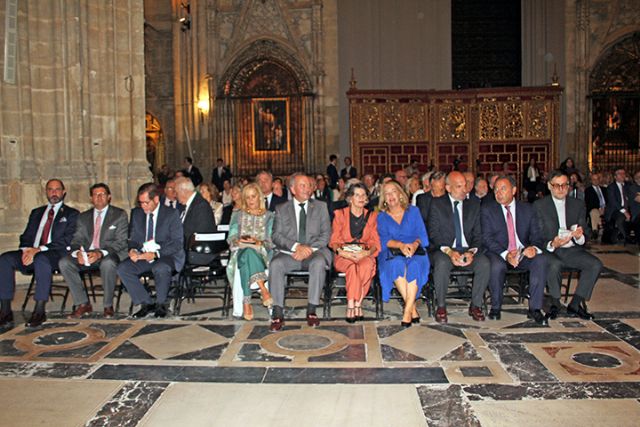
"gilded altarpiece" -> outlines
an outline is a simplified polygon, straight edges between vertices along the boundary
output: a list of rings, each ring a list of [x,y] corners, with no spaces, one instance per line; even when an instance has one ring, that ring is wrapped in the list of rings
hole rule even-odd
[[[478,89],[459,91],[372,91],[352,89],[347,93],[350,105],[351,148],[354,160],[363,173],[385,174],[406,166],[414,160],[418,161],[422,171],[432,168],[447,171],[457,168],[483,174],[503,171],[505,163],[520,181],[522,171],[533,157],[543,171],[548,171],[558,160],[559,104],[562,90],[558,87],[529,88]]]

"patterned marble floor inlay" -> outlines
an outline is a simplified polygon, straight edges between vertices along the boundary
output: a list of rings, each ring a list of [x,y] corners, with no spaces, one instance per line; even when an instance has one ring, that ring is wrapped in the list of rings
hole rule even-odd
[[[640,295],[637,273],[625,274],[630,268],[616,256],[639,262],[628,253],[593,252],[614,265],[609,266],[595,290],[589,307],[597,307],[595,321],[567,317],[566,311],[544,328],[526,318],[527,304],[506,298],[501,320],[473,321],[468,315],[466,302],[450,304],[448,324],[439,324],[427,316],[426,307],[420,302],[421,323],[403,329],[397,317],[402,310],[396,301],[385,305],[385,319],[348,324],[338,316],[344,315],[344,306],[333,307],[334,320],[321,322],[320,327],[307,327],[303,310],[292,311],[282,331],[271,333],[264,309],[261,320],[247,321],[220,318],[219,310],[209,316],[138,321],[120,316],[106,321],[98,315],[69,321],[52,308],[51,319],[39,328],[27,328],[20,322],[0,329],[0,393],[20,380],[27,390],[39,390],[32,383],[40,380],[52,387],[42,391],[42,397],[61,386],[54,381],[64,381],[70,388],[97,383],[92,393],[102,399],[92,403],[93,415],[85,419],[85,425],[148,425],[159,418],[150,416],[159,405],[168,412],[174,403],[164,400],[184,389],[193,395],[198,394],[188,386],[198,384],[211,391],[222,385],[237,384],[259,394],[254,387],[280,387],[332,385],[384,387],[395,386],[410,387],[416,410],[429,426],[488,425],[487,420],[509,407],[529,412],[519,401],[549,402],[549,410],[557,415],[563,401],[614,403],[633,414],[640,413]],[[22,321],[29,313],[15,315]],[[12,425],[28,425],[24,419]],[[597,405],[590,410],[597,415]]]

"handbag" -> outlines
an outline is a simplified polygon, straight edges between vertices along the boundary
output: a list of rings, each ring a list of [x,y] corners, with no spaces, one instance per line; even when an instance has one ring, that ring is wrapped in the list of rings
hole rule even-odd
[[[389,248],[389,251],[392,256],[393,257],[400,256],[404,256],[404,255],[399,248]],[[415,255],[423,256],[427,254],[423,246],[418,246],[414,254]]]

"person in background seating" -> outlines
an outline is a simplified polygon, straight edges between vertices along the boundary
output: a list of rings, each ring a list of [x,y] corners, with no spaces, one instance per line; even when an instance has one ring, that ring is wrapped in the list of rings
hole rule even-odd
[[[606,204],[606,187],[600,186],[601,178],[600,174],[593,172],[590,177],[591,185],[585,189],[585,201],[587,212],[591,227],[591,235],[592,239],[597,239],[599,231],[602,226],[602,218],[605,212]]]

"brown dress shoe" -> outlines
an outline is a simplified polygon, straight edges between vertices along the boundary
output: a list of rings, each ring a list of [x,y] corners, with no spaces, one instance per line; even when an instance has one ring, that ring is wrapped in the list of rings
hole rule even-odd
[[[471,306],[470,305],[469,312],[469,316],[470,316],[476,321],[483,321],[485,320],[485,316],[483,312],[479,307]]]
[[[35,328],[41,325],[47,320],[46,314],[45,312],[41,312],[35,311],[37,312],[33,312],[29,320],[26,324],[27,327]]]
[[[445,307],[438,307],[435,316],[435,320],[439,323],[448,323],[448,319],[447,312]]]
[[[281,318],[275,318],[271,320],[271,324],[269,329],[271,332],[275,332],[279,331],[283,328],[284,324],[284,320]]]
[[[82,304],[78,305],[72,313],[67,316],[68,319],[75,319],[80,318],[87,314],[91,313],[93,311],[92,308],[91,304],[87,303],[88,304]]]
[[[113,307],[104,307],[104,309],[103,314],[104,318],[112,318],[116,315],[115,314]]]

